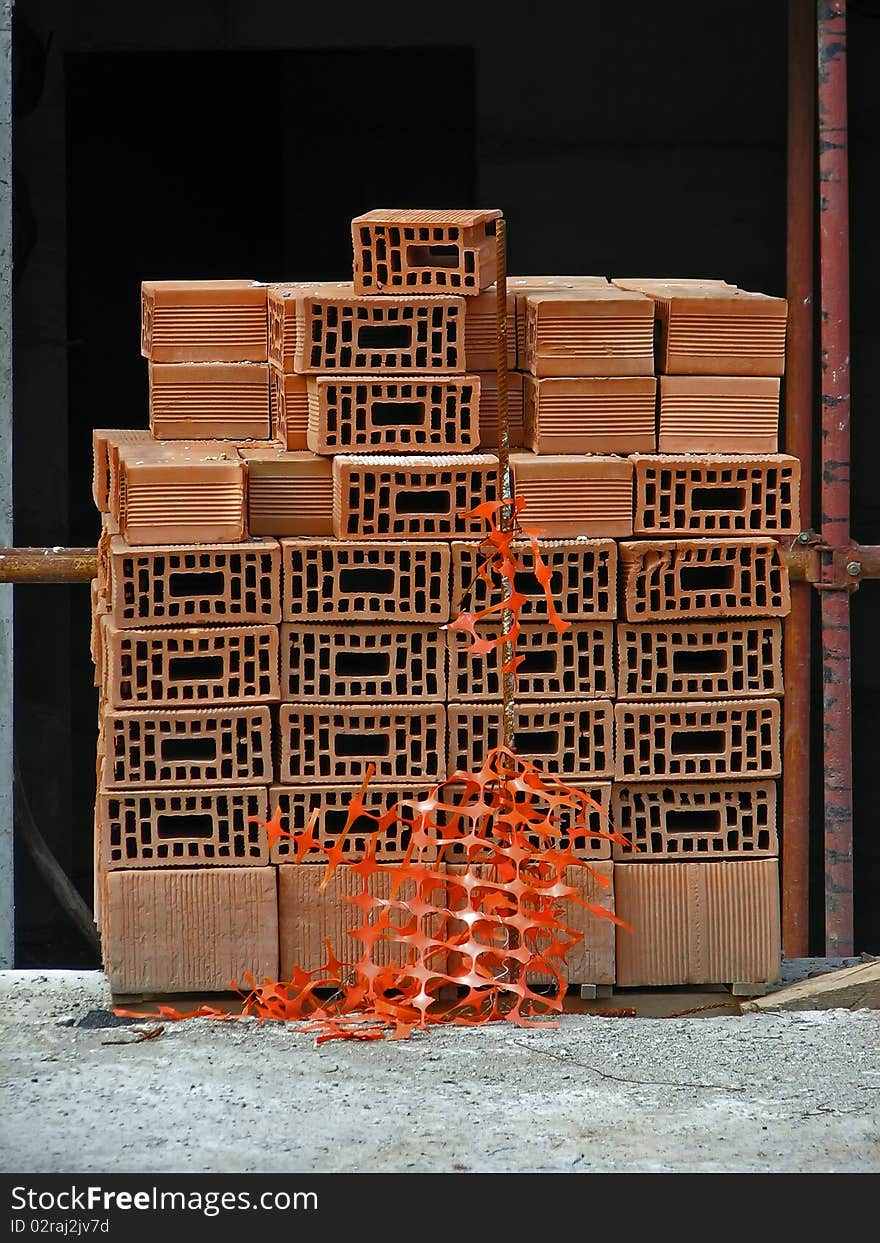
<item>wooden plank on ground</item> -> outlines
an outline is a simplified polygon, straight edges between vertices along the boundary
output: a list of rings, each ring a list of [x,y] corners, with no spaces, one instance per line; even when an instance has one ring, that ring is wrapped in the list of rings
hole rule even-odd
[[[837,1008],[852,1010],[865,1008],[880,1009],[880,960],[873,960],[851,967],[829,972],[788,986],[763,997],[741,1003],[740,1012],[787,1010],[823,1010]]]

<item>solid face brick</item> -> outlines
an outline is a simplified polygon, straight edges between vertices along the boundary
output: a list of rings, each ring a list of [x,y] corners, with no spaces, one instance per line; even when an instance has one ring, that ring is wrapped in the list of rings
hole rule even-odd
[[[697,861],[708,858],[774,856],[778,854],[776,782],[765,782],[638,784],[616,783],[613,789],[613,830],[627,839],[637,850],[613,844],[615,859],[631,862],[689,858]]]
[[[610,283],[605,277],[587,276],[507,276],[507,288],[514,297],[516,317],[516,367],[521,370],[527,369],[526,342],[526,325],[527,315],[525,298],[531,293],[549,292],[573,289],[607,288]]]
[[[103,786],[107,789],[126,787],[168,787],[267,784],[272,778],[271,724],[269,708],[250,704],[245,707],[140,711],[107,711],[104,715],[99,751],[103,760]]]
[[[363,780],[369,767],[375,767],[375,779],[381,783],[439,781],[445,776],[445,745],[446,713],[442,704],[395,704],[373,705],[356,703],[333,705],[314,703],[305,705],[282,704],[279,711],[280,758],[278,784],[356,784]]]
[[[120,534],[131,545],[238,542],[246,537],[245,512],[245,467],[229,442],[162,444],[155,441],[151,444],[120,446],[118,450],[118,497],[111,495],[112,513],[118,522]]]
[[[516,453],[511,456],[515,495],[525,499],[525,507],[522,518],[526,525],[538,527],[549,538],[563,536],[623,537],[632,534],[633,511],[632,464],[626,459],[585,455],[562,455],[542,456]]]
[[[660,455],[633,456],[636,489],[634,529],[636,534],[692,535],[769,534],[792,532],[799,529],[799,500],[800,464],[797,458],[786,455],[744,456],[718,454],[704,457]]]
[[[497,375],[492,372],[484,372],[479,375],[481,389],[479,409],[479,442],[482,449],[498,449],[500,437]],[[516,372],[509,372],[507,378],[509,448],[522,448],[525,444],[523,401],[523,376]]]
[[[616,704],[616,777],[617,781],[634,780],[725,778],[776,776],[781,772],[780,732],[780,703],[776,700],[755,699],[742,701],[651,703],[624,702]]]
[[[268,864],[269,854],[266,833],[251,817],[263,822],[267,819],[267,793],[264,787],[216,789],[122,790],[103,793],[98,797],[103,866],[108,870],[165,866],[191,867],[196,865],[253,866]]]
[[[362,700],[411,701],[444,700],[446,688],[446,639],[442,631],[422,625],[397,626],[379,625],[310,625],[285,623],[280,631],[282,698],[287,701],[318,700],[340,702]]]
[[[551,377],[543,379],[527,376],[524,382],[524,421],[526,446],[537,454],[627,454],[639,452],[652,452],[656,445],[655,420],[656,380],[652,377],[569,378]]]
[[[326,850],[339,847],[354,791],[343,786],[299,785],[270,787],[269,804],[271,811],[280,810],[282,828],[291,833],[303,833],[316,813],[312,836],[320,844],[305,853],[300,862],[326,865]],[[369,816],[381,816],[396,806],[404,820],[413,821],[419,816],[417,805],[429,797],[429,788],[409,789],[398,786],[385,786],[370,782],[363,795],[363,802],[370,815],[362,815],[354,820],[344,841],[343,852],[346,862],[353,863],[363,860],[372,848],[377,862],[398,862],[404,858],[412,839],[409,825],[398,820],[388,826],[376,839],[374,848],[370,845],[379,827]],[[274,843],[271,853],[272,862],[280,864],[296,862],[294,842],[282,837]],[[422,848],[418,854],[421,861],[433,859],[436,853],[432,848]]]
[[[611,375],[650,376],[654,374],[654,305],[641,294],[625,292],[610,286],[529,293],[524,297],[526,368],[534,376],[607,376]]]
[[[270,405],[273,433],[280,445],[289,451],[303,451],[308,449],[308,386],[307,377],[293,373],[287,374],[274,366],[270,366]]]
[[[118,490],[118,453],[114,451],[124,444],[139,445],[149,445],[152,441],[151,433],[146,429],[93,429],[92,435],[93,451],[93,467],[92,494],[96,506],[103,514],[118,510],[118,501],[114,504],[110,500]]]
[[[662,453],[776,453],[778,445],[780,380],[775,377],[715,376],[661,376],[659,382],[658,450]]]
[[[484,501],[493,501],[497,494],[497,458],[490,454],[438,456],[338,456],[333,459],[333,496],[335,533],[340,538],[380,539],[389,536],[402,539],[427,539],[482,538],[485,528],[483,519],[462,516]]]
[[[580,701],[526,702],[516,703],[513,747],[521,757],[534,761],[556,777],[585,780],[612,776],[614,768],[613,706],[609,700]],[[477,771],[484,761],[487,751],[501,744],[502,704],[485,703],[449,703],[448,708],[449,734],[449,777],[459,770]]]
[[[267,358],[267,290],[265,285],[249,280],[220,280],[216,281],[147,281],[142,283],[141,353],[154,362],[265,362]]]
[[[670,699],[760,696],[767,697],[782,695],[782,625],[780,621],[757,621],[751,622],[664,623],[637,625],[622,623],[617,626],[618,654],[618,696],[622,699]]]
[[[588,860],[606,860],[611,858],[611,841],[595,835],[602,832],[608,833],[611,826],[610,813],[612,786],[609,782],[580,783],[573,781],[565,784],[593,800],[597,807],[587,804],[578,809],[566,805],[554,806],[532,790],[529,803],[531,809],[530,822],[533,828],[523,825],[523,830],[527,843],[537,851],[551,849],[570,852],[577,858]],[[491,852],[493,835],[483,823],[476,822],[466,814],[438,809],[435,814],[441,827],[441,837],[453,839],[438,848],[438,855],[448,862],[467,859],[468,847],[454,840],[456,832],[467,833],[486,830],[487,853]],[[464,787],[447,783],[440,792],[439,797],[443,803],[455,804],[460,801]],[[553,826],[552,834],[545,828],[548,822]],[[481,855],[472,853],[472,858],[478,860]]]
[[[591,623],[579,622],[560,633],[546,623],[523,625],[517,640],[516,655],[525,658],[516,670],[516,698],[521,699],[590,699],[614,696],[614,648],[613,623]],[[502,647],[496,647],[484,655],[471,654],[468,637],[462,631],[448,630],[447,635],[449,654],[449,698],[456,701],[502,697]],[[495,638],[502,633],[499,626],[482,625],[479,629],[481,636]]]
[[[313,539],[282,539],[282,609],[284,621],[310,620],[366,622],[380,620],[399,622],[445,623],[450,617],[449,579],[450,567],[450,544],[431,543],[330,541]]]
[[[339,376],[313,376],[308,379],[309,403],[308,446],[314,453],[362,452],[437,453],[470,451],[479,444],[480,381],[478,376],[427,376],[414,377],[367,376],[355,378]]]
[[[467,298],[465,310],[465,346],[466,366],[470,372],[495,371],[497,363],[497,340],[498,336],[497,293],[494,285],[482,293]],[[514,294],[508,291],[506,328],[507,350],[507,367],[513,369],[516,365],[516,309]]]
[[[359,294],[409,292],[477,294],[495,281],[496,269],[495,223],[503,214],[498,210],[453,210],[377,209],[352,219],[355,288]]]
[[[764,538],[731,538],[725,539],[621,542],[620,547],[624,616],[628,621],[687,618],[716,618],[720,616],[786,616],[790,610],[790,594],[788,572],[775,541]]]
[[[271,436],[268,363],[193,363],[165,364],[149,363],[150,429],[159,440],[241,439],[268,440]]]
[[[248,488],[247,508],[249,529],[252,535],[331,535],[333,531],[333,489],[331,460],[306,452],[289,452],[272,448],[243,448],[239,451],[247,466]]]
[[[550,588],[555,605],[562,619],[573,621],[584,619],[594,621],[616,618],[617,570],[617,544],[612,540],[555,540],[539,539],[538,544],[541,557],[552,573]],[[490,586],[477,572],[483,557],[477,543],[455,542],[452,546],[452,607],[454,616],[465,604],[471,612],[501,601],[504,593],[499,585]],[[520,621],[548,624],[546,597],[543,588],[532,571],[534,557],[528,544],[515,540],[513,547],[525,568],[515,576],[515,589],[526,597],[520,611]]]

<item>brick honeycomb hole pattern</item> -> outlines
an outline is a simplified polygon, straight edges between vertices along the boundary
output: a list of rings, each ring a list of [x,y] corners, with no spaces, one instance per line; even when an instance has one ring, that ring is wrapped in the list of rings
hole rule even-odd
[[[741,697],[746,695],[773,696],[782,695],[782,625],[779,621],[634,624],[618,623],[618,694],[621,699],[700,698]]]
[[[265,783],[272,779],[271,722],[268,706],[252,706],[143,712],[139,711],[108,712],[104,715],[103,780],[105,787],[149,787]]]
[[[502,216],[498,210],[481,211],[390,210],[376,209],[352,220],[352,235],[354,250],[354,283],[358,293],[405,291],[477,293],[494,282],[496,271],[495,222]]]
[[[614,646],[613,623],[591,623],[579,622],[560,632],[546,625],[528,624],[521,627],[517,637],[517,655],[522,659],[516,670],[516,693],[518,699],[588,699],[614,696]],[[449,630],[449,698],[453,700],[502,699],[502,683],[500,645],[484,655],[473,653],[466,647],[466,636],[460,632]],[[498,638],[501,625],[490,628],[487,624],[482,633]]]
[[[445,701],[446,683],[446,642],[441,630],[422,625],[396,626],[300,625],[287,623],[282,625],[280,634],[282,699],[291,701],[343,702],[358,699],[377,701]]]
[[[269,791],[269,806],[280,811],[279,825],[288,836],[280,836],[272,846],[271,857],[274,863],[296,862],[326,864],[328,852],[336,848],[339,858],[353,864],[373,855],[378,862],[400,861],[406,858],[412,839],[412,831],[419,815],[418,804],[430,798],[430,789],[426,786],[419,790],[369,783],[360,795],[362,806],[354,819],[350,818],[351,789],[340,786],[304,785],[298,786],[272,786]],[[426,845],[420,853],[426,861],[435,853]]]
[[[626,620],[716,618],[720,615],[782,617],[790,612],[790,594],[788,573],[775,541],[761,538],[733,538],[725,539],[621,542],[619,546],[623,583],[623,607]]]
[[[477,375],[464,376],[410,377],[365,376],[357,379],[332,376],[310,377],[308,385],[308,448],[319,454],[332,454],[340,452],[389,453],[423,452],[428,453],[466,452],[477,447],[479,439],[480,380]]]
[[[617,833],[632,843],[633,849],[629,851],[615,842],[613,857],[630,861],[664,859],[774,856],[778,853],[776,782],[723,783],[641,784],[616,783],[613,792],[613,821]]]
[[[729,778],[779,775],[781,771],[780,734],[780,706],[778,700],[754,700],[740,701],[661,703],[617,703],[616,708],[616,780],[648,780],[659,777],[690,779],[705,777]]]
[[[445,777],[445,746],[446,712],[443,703],[373,705],[357,702],[333,706],[309,704],[296,705],[282,704],[279,710],[278,724],[280,739],[279,784],[325,781],[329,784],[358,784],[370,770],[380,782],[432,782]]]
[[[188,866],[196,864],[229,865],[268,864],[268,851],[265,833],[258,826],[266,817],[267,795],[265,787],[219,790],[119,791],[102,794],[99,798],[99,815],[102,843],[102,861],[106,868],[154,867],[158,864]]]
[[[699,458],[662,455],[637,455],[632,458],[635,468],[635,514],[634,527],[636,534],[657,534],[682,535],[769,534],[791,532],[799,529],[799,496],[800,462],[794,457],[773,454],[765,456],[717,455]]]

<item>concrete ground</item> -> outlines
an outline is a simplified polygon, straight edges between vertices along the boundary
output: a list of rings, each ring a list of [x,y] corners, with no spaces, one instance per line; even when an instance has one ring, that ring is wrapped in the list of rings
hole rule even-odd
[[[156,1040],[129,1043],[139,1026],[98,1027],[111,1003],[104,976],[95,972],[0,972],[0,1081],[2,1085],[0,1167],[8,1172],[159,1172],[512,1171],[880,1171],[880,1012],[863,1010],[662,1019],[566,1015],[555,1031],[526,1031],[504,1023],[477,1029],[435,1029],[400,1042],[333,1042],[315,1048],[314,1038],[279,1025],[199,1020],[168,1024]]]

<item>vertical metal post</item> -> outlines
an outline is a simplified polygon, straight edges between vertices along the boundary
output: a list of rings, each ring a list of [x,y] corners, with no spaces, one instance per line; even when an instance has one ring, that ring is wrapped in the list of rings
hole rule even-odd
[[[503,218],[496,221],[496,365],[499,435],[498,471],[499,497],[502,501],[510,501],[513,495],[509,456],[509,430],[508,397],[506,250],[506,223]],[[502,735],[504,746],[512,747],[514,732],[514,679],[511,671],[502,674],[503,708]],[[513,517],[512,506],[506,504],[502,510],[502,527],[509,530]],[[513,645],[507,640],[502,646],[502,660],[504,665],[509,665],[513,656]],[[514,621],[509,610],[502,613],[502,628],[504,633],[509,632]]]
[[[818,0],[819,233],[820,237],[822,446],[821,531],[824,545],[833,550],[850,545],[850,344],[847,109],[846,0]],[[831,551],[823,553],[823,588],[821,592],[825,817],[825,951],[828,956],[853,954],[852,722],[851,705],[850,597],[848,589],[833,586]]]
[[[0,10],[0,180],[2,191],[0,195],[0,545],[12,544],[12,219],[11,206],[12,166],[12,91],[11,46],[12,0],[3,0]],[[14,948],[13,824],[13,670],[12,663],[13,589],[11,585],[0,585],[0,969],[13,966]]]

